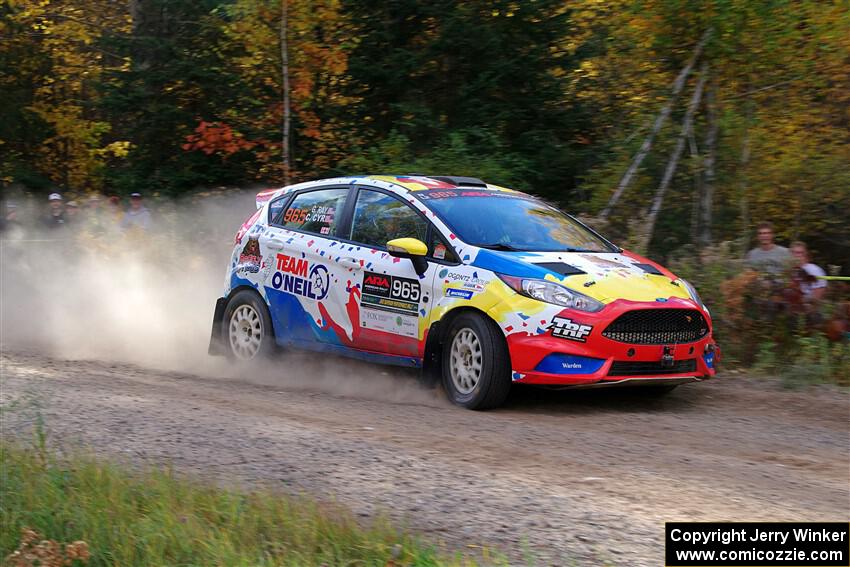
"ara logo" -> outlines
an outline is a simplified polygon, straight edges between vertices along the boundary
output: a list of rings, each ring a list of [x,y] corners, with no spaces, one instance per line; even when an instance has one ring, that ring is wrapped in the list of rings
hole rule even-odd
[[[575,322],[568,318],[555,316],[548,328],[552,331],[552,336],[569,340],[580,342],[586,342],[586,338],[591,332],[593,328],[591,325],[586,325]]]
[[[272,288],[320,301],[327,296],[329,289],[329,272],[325,266],[318,264],[311,265],[306,259],[298,259],[282,254],[277,254],[277,270],[272,277]]]
[[[364,285],[373,286],[384,289],[389,289],[390,285],[389,280],[387,277],[376,274],[372,274],[365,278]]]

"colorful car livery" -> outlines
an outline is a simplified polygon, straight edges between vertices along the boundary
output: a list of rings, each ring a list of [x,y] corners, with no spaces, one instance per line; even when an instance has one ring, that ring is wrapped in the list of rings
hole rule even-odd
[[[209,352],[248,361],[284,346],[341,354],[375,362],[417,367],[440,376],[449,398],[457,404],[477,410],[503,403],[513,383],[566,387],[641,385],[659,393],[683,383],[713,376],[719,352],[713,339],[710,314],[691,285],[650,260],[618,248],[585,225],[533,196],[465,177],[411,175],[346,177],[303,183],[257,194],[257,210],[238,231],[222,295],[216,305]]]

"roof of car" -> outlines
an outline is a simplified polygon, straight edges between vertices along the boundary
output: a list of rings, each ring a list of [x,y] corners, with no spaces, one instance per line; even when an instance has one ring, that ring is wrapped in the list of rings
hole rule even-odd
[[[477,178],[460,176],[434,175],[410,174],[400,175],[373,175],[367,176],[368,179],[389,182],[403,187],[411,191],[442,189],[473,188],[481,190],[489,190],[511,192],[515,192],[514,190],[488,183]]]
[[[360,180],[368,180],[392,184],[412,192],[434,190],[441,190],[462,189],[480,191],[491,191],[517,193],[521,193],[511,189],[487,183],[477,178],[461,176],[410,174],[387,174],[385,175],[372,175],[352,176],[322,179],[295,184],[280,188],[267,189],[257,194],[256,202],[258,207],[278,195],[304,189],[312,188],[334,183],[352,184]]]

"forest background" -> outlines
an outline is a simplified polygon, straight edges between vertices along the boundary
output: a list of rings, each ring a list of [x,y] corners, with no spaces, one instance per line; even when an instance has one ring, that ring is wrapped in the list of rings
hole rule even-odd
[[[343,174],[410,173],[469,175],[536,194],[587,220],[618,242],[682,270],[719,303],[722,282],[741,270],[735,260],[754,245],[754,225],[772,220],[780,243],[805,240],[818,263],[835,274],[849,275],[850,251],[850,4],[840,0],[429,0],[0,0],[0,179],[5,193],[21,192],[41,198],[54,191],[81,198],[92,193],[124,195],[137,190],[152,198],[181,196],[216,187],[264,187]]]

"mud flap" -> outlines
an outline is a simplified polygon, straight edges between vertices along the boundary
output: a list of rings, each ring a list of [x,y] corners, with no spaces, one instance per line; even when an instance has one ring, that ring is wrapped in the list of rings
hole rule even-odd
[[[214,313],[208,354],[214,356],[221,356],[226,354],[225,347],[223,343],[222,330],[224,312],[227,304],[227,299],[222,297],[217,299]]]
[[[430,388],[435,388],[440,384],[441,378],[442,350],[442,346],[440,342],[440,334],[441,330],[440,323],[436,322],[431,327],[427,335],[426,344],[424,351],[424,356],[419,378],[420,383],[425,387]]]

